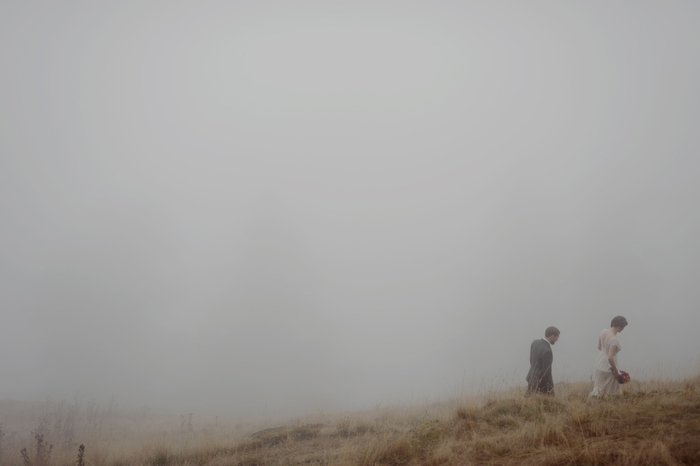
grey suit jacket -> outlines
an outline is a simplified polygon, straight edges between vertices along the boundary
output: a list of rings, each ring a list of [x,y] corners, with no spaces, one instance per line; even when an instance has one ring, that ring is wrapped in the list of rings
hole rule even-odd
[[[526,378],[528,382],[528,393],[537,392],[553,394],[552,364],[553,360],[553,355],[550,343],[544,339],[534,340],[531,345],[530,352],[530,362],[531,366]]]

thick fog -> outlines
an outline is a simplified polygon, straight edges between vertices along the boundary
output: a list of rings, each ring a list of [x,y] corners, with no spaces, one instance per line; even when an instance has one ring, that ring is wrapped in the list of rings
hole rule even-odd
[[[29,399],[87,397],[185,411],[247,414],[301,412],[318,409],[350,409],[447,398],[463,392],[525,384],[530,343],[553,324],[562,331],[554,350],[554,381],[587,381],[593,372],[598,334],[619,313],[630,321],[621,338],[620,367],[638,378],[681,377],[697,373],[700,350],[700,182],[700,5],[696,2],[465,2],[453,1],[418,2],[1,2],[0,16],[0,398]]]

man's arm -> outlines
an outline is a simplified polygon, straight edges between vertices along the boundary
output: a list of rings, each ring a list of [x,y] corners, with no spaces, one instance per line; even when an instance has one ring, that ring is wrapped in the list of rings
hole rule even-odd
[[[553,355],[552,351],[546,351],[542,356],[542,367],[543,371],[542,381],[542,385],[546,392],[553,394],[554,393],[553,388],[552,365],[553,361]]]

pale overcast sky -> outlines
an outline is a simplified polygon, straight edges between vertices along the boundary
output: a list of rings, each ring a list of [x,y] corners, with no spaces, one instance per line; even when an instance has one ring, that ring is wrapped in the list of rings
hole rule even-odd
[[[465,388],[524,384],[530,343],[553,324],[563,332],[554,349],[554,381],[588,380],[593,371],[598,333],[619,313],[631,322],[621,336],[620,367],[638,378],[698,373],[700,314],[700,156],[700,3],[693,1],[655,2],[468,2],[446,1],[35,2],[2,1],[0,14],[0,398],[28,399],[117,396],[124,403],[227,413],[281,413],[322,407],[356,409],[381,403],[446,398]]]

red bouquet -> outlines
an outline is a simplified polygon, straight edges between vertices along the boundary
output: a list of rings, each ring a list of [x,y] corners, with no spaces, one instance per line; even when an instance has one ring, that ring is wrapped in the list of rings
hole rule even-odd
[[[618,376],[617,377],[617,381],[621,384],[627,383],[627,382],[631,381],[631,377],[627,372],[623,371],[618,371],[620,372]]]

